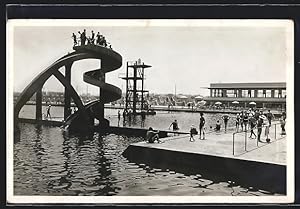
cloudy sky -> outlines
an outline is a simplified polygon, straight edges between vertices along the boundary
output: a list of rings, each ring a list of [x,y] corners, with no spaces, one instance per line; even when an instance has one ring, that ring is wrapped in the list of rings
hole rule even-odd
[[[125,90],[125,81],[118,77],[126,71],[126,61],[133,61],[139,58],[153,67],[146,69],[146,77],[145,86],[152,93],[173,93],[176,85],[177,94],[200,94],[205,95],[209,92],[202,87],[208,87],[210,83],[223,82],[286,82],[287,60],[289,46],[288,41],[290,35],[286,24],[278,24],[274,21],[263,23],[259,22],[238,20],[234,21],[178,21],[174,20],[162,21],[163,25],[158,21],[102,21],[97,21],[65,22],[53,21],[47,24],[43,21],[35,24],[29,21],[25,22],[26,26],[19,24],[14,25],[13,29],[9,35],[10,44],[7,52],[11,52],[12,61],[9,70],[13,71],[14,91],[22,91],[31,81],[34,77],[60,57],[72,51],[73,42],[71,36],[73,32],[87,30],[87,36],[93,30],[104,35],[115,51],[121,54],[123,58],[123,64],[120,69],[106,74],[107,82],[115,85]],[[83,82],[82,77],[83,72],[99,68],[99,63],[92,60],[77,61],[73,66],[72,77],[72,85],[81,93],[89,92],[96,95],[99,91],[97,88]],[[63,91],[62,85],[52,77],[44,86],[44,90]]]

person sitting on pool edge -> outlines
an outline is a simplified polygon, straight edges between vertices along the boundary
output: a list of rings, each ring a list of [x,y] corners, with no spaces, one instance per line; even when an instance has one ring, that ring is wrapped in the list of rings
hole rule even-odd
[[[159,134],[158,136],[159,131],[154,131],[152,127],[149,127],[149,129],[146,134],[146,141],[149,143],[154,143],[156,140],[158,143],[162,143],[161,142],[159,139]]]

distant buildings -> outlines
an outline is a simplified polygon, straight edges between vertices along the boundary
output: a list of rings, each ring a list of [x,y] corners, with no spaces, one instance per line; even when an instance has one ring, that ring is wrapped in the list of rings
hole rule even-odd
[[[51,92],[53,91],[45,92],[43,90],[42,95],[43,93],[42,100],[42,101],[45,105],[45,103],[56,104],[64,104],[64,92]],[[83,94],[79,96],[83,102],[84,103],[98,99],[100,97],[88,94]],[[27,103],[35,103],[36,98],[34,94]],[[19,92],[14,92],[14,102],[17,100],[20,94]]]
[[[198,106],[201,102],[201,106],[214,106],[216,102],[220,102],[222,107],[249,107],[251,102],[255,102],[257,108],[276,108],[285,109],[286,105],[286,82],[274,82],[272,83],[211,83],[209,89],[211,95],[207,97],[203,97],[199,95],[179,95],[175,96],[174,94],[155,94],[153,93],[144,95],[147,105],[180,106]],[[59,104],[64,105],[64,92],[43,92],[43,103]],[[80,96],[84,104],[99,99],[98,96],[87,94],[82,94]],[[111,103],[113,105],[125,105],[125,92],[120,100]],[[20,93],[15,92],[14,95],[14,101],[16,101]],[[35,94],[28,103],[35,103]]]
[[[150,94],[146,94],[145,96],[145,100],[148,105],[162,105],[166,106],[171,105],[171,106],[175,105],[176,106],[189,106],[189,103],[192,107],[194,105],[201,100],[202,96],[197,96],[189,95],[185,96],[181,95],[176,96],[173,94],[156,94],[152,93]],[[46,103],[62,105],[64,104],[64,93],[62,92],[43,92],[43,96],[42,100],[43,104],[47,104]],[[88,94],[81,94],[80,97],[84,104],[99,99],[99,97],[97,96],[92,95]],[[113,105],[124,105],[125,103],[125,93],[123,93],[122,98],[118,100],[111,103]],[[31,99],[26,103],[29,104],[35,104],[35,100],[36,98],[34,94]],[[19,92],[14,92],[14,102],[17,100],[20,94]]]
[[[272,83],[211,83],[209,88],[210,92],[210,96],[203,99],[210,105],[214,105],[216,102],[220,102],[226,106],[233,106],[232,101],[242,107],[249,107],[249,102],[255,102],[257,107],[262,108],[285,108],[286,102],[286,82],[274,82]]]

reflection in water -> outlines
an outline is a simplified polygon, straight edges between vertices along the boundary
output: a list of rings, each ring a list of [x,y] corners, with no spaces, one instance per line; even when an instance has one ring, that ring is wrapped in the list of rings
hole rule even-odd
[[[37,161],[37,170],[41,171],[42,169],[42,157],[45,153],[44,147],[43,149],[41,142],[42,136],[42,129],[41,125],[37,125],[35,126],[36,138],[34,139],[34,143],[33,150],[36,156]]]
[[[14,143],[16,143],[20,141],[20,136],[21,138],[20,133],[21,133],[20,129],[19,124],[15,126],[14,129]]]
[[[144,118],[139,115],[130,115],[132,116],[127,116],[123,118],[123,127],[141,127],[143,128],[145,124],[145,118]],[[112,118],[113,123],[114,123],[114,119]],[[118,122],[118,127],[119,125],[119,120]]]
[[[37,126],[30,124],[20,124],[20,132],[15,131],[14,160],[14,189],[15,195],[139,195],[214,195],[270,195],[269,191],[264,191],[249,187],[244,187],[235,183],[232,179],[229,181],[221,176],[205,172],[200,169],[192,170],[189,168],[183,168],[161,167],[140,162],[129,162],[126,158],[122,156],[122,152],[132,143],[145,140],[139,137],[127,136],[111,134],[101,135],[98,133],[92,133],[88,136],[75,136],[69,135],[56,127]],[[121,125],[126,126],[159,126],[163,127],[162,124],[174,119],[173,114],[164,114],[157,117],[147,116],[143,122],[140,116],[132,117],[131,120],[125,119]],[[176,117],[181,123],[183,128],[190,122],[183,123],[183,119],[179,113]],[[194,118],[198,119],[198,113]]]
[[[110,175],[112,174],[111,169],[111,164],[109,160],[105,157],[103,136],[99,135],[99,133],[97,133],[95,138],[97,139],[96,144],[97,144],[96,148],[97,155],[96,159],[98,167],[97,169],[99,176],[95,178],[93,185],[93,186],[97,186],[102,185],[103,187],[99,190],[97,191],[97,195],[111,195],[116,194],[116,188],[114,184],[114,183],[116,179],[112,176]]]
[[[145,119],[142,119],[141,122],[141,128],[144,128],[145,126]]]

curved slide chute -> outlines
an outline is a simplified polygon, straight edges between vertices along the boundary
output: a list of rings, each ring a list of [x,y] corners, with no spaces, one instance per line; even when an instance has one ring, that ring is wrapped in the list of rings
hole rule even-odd
[[[65,124],[70,130],[81,130],[85,126],[82,124],[87,124],[87,126],[94,126],[94,118],[96,118],[102,123],[108,123],[104,118],[104,103],[112,102],[121,98],[121,89],[105,82],[105,73],[116,70],[122,66],[122,59],[121,55],[111,49],[96,45],[85,45],[83,46],[76,46],[72,49],[76,50],[60,58],[34,78],[34,79],[23,91],[20,95],[15,105],[14,114],[15,121],[17,121],[19,117],[19,113],[21,109],[34,94],[36,92],[41,89],[45,82],[53,75],[62,83],[73,99],[78,108],[78,110],[66,119]],[[61,67],[69,65],[78,60],[82,60],[84,59],[97,59],[101,60],[101,68],[83,73],[83,79],[85,82],[100,88],[100,99],[84,105],[79,96],[71,84],[59,70]]]

